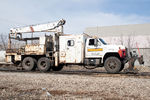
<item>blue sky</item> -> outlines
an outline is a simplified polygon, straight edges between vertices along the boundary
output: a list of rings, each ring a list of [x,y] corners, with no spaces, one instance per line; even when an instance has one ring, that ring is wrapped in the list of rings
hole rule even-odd
[[[132,24],[150,23],[150,0],[0,0],[0,33],[8,33],[10,28],[15,27],[29,25],[31,24],[44,23],[58,20],[62,18],[66,20],[65,31],[65,33],[83,33],[86,27],[103,26],[117,25]]]

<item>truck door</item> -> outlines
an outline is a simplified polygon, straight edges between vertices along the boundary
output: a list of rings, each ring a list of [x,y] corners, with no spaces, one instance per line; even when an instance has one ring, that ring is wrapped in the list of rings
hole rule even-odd
[[[92,39],[87,39],[86,46],[85,51],[86,49],[85,53],[85,57],[88,58],[97,58],[102,57],[103,51],[103,49],[99,40],[98,42],[98,39],[94,39],[90,38]]]
[[[59,63],[81,63],[83,62],[84,54],[83,49],[84,51],[83,39],[83,35],[78,35],[74,36],[75,35],[71,36],[60,36],[59,39],[59,44],[60,42],[59,48],[60,46],[59,50],[60,52],[59,55],[60,53],[59,59]]]
[[[66,63],[75,63],[76,56],[75,53],[76,55],[75,49],[76,51],[75,44],[75,39],[67,39],[66,42]]]

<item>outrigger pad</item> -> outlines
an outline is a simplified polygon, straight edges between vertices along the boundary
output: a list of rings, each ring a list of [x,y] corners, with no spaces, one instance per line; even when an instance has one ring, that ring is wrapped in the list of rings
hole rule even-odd
[[[123,71],[127,74],[138,74],[138,70],[139,71],[136,67],[135,69],[128,68]]]

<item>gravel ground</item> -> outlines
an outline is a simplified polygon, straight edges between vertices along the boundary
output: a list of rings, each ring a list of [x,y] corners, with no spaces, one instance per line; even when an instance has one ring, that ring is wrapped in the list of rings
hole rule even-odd
[[[14,99],[18,100],[23,99],[36,99],[65,100],[96,100],[111,100],[115,99],[120,100],[130,100],[128,99],[135,100],[149,100],[150,98],[150,77],[146,77],[144,76],[140,77],[136,76],[124,76],[116,74],[112,75],[113,74],[99,74],[83,75],[79,73],[73,74],[48,73],[25,72],[4,72],[0,71],[0,97],[2,100],[7,99]]]

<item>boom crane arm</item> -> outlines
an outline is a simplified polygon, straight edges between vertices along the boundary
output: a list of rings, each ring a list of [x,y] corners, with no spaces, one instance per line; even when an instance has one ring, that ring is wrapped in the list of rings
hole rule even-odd
[[[11,28],[10,30],[11,34],[23,33],[27,33],[40,32],[53,32],[61,34],[63,34],[63,25],[65,24],[65,20],[61,19],[63,20],[60,20],[55,22],[44,24],[31,25],[23,27],[15,28]]]
[[[63,33],[63,26],[66,22],[66,21],[62,19],[58,21],[45,24],[30,25],[28,26],[15,28],[11,28],[10,30],[8,44],[8,49],[11,49],[11,39],[15,39],[20,41],[23,40],[21,41],[33,40],[38,39],[38,37],[32,38],[34,37],[30,38],[22,38],[22,34],[25,33],[41,32],[54,32],[56,36],[62,35]]]

